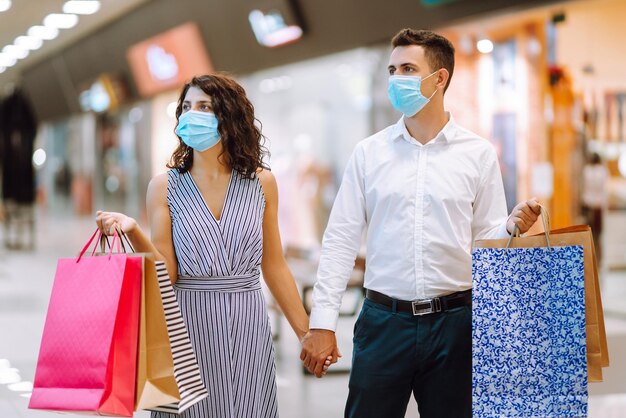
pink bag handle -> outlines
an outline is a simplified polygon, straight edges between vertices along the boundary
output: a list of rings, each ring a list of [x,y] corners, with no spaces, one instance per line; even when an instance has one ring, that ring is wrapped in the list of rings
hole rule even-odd
[[[87,243],[80,252],[79,256],[76,261],[78,263],[93,241],[97,234],[98,238],[95,244],[91,255],[92,256],[94,255],[99,241],[102,234],[99,229],[96,229],[92,236]],[[115,228],[112,245],[110,246],[109,257],[110,258],[113,252],[113,247],[117,241],[117,248],[120,253],[120,245],[119,238],[120,240],[117,230]]]
[[[118,231],[117,227],[114,231],[113,241],[112,242],[109,249],[109,258],[111,257],[115,243],[117,242],[117,253],[121,253],[121,249],[120,246],[121,240]],[[101,241],[103,234],[100,232],[92,250],[91,256],[95,256],[94,255],[98,246],[98,243],[101,242]],[[123,248],[123,243],[122,246]]]
[[[136,252],[134,248],[127,235],[123,232],[119,226],[116,226],[117,231],[120,238],[121,252],[126,253],[134,253]],[[100,243],[101,251],[106,252],[105,243],[107,248],[111,248],[112,243],[109,243],[108,236],[100,234],[98,240]],[[120,252],[119,247],[118,248],[118,252]],[[128,251],[126,246],[128,246]]]

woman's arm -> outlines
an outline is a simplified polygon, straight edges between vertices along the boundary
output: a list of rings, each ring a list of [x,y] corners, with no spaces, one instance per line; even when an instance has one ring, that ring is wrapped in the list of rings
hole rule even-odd
[[[258,173],[265,197],[266,203],[263,224],[263,247],[262,270],[265,281],[271,292],[300,341],[308,330],[308,318],[295,282],[284,257],[279,233],[277,216],[278,206],[278,190],[274,176],[269,171],[263,170]]]
[[[164,261],[171,281],[175,283],[177,276],[177,264],[173,244],[171,219],[167,202],[167,174],[162,174],[152,179],[148,187],[147,196],[147,205],[148,215],[152,236],[152,240],[148,237],[138,224],[136,220],[121,213],[97,211],[96,224],[104,234],[112,235],[116,224],[126,234],[137,252],[148,252],[154,254],[156,260]]]

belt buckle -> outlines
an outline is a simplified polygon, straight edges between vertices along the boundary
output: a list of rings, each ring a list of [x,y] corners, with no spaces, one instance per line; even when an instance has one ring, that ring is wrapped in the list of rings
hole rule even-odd
[[[441,302],[439,298],[434,298],[432,299],[427,299],[419,300],[411,302],[412,306],[413,316],[420,316],[432,313],[441,312]],[[418,308],[418,306],[426,303],[427,303],[431,306],[423,308]]]

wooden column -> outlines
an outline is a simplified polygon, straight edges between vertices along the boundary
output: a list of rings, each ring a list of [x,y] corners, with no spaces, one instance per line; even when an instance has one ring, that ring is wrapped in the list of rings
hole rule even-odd
[[[576,134],[573,122],[574,96],[571,80],[564,71],[559,80],[552,84],[550,92],[552,100],[554,119],[549,129],[550,136],[551,158],[554,170],[554,191],[551,214],[553,228],[559,228],[573,225],[574,216],[572,205],[574,198],[575,189],[573,185],[572,158],[575,150],[576,140]]]

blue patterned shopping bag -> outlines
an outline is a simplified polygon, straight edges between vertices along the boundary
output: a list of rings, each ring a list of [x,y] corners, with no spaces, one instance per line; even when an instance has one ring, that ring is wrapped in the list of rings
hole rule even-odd
[[[503,248],[502,240],[477,242],[477,247],[501,247],[497,248],[473,248],[473,417],[531,417],[535,418],[554,417],[586,417],[588,400],[586,343],[583,246],[516,248]],[[522,242],[527,238],[515,238],[518,247],[529,247]]]

